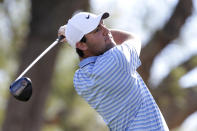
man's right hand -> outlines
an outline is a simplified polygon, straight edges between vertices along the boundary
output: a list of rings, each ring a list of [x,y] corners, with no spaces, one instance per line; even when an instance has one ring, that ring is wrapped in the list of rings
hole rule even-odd
[[[65,37],[65,38],[60,41],[61,42],[66,43],[67,42],[66,39],[65,34],[66,25],[62,26],[61,26],[58,31],[58,37],[62,35],[63,36]]]

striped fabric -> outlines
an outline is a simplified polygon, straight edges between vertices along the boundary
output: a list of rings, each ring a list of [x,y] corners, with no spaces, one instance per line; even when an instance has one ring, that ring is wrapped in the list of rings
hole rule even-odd
[[[141,64],[140,60],[136,51],[132,45],[132,41],[128,41],[120,45],[116,46],[103,54],[104,55],[90,57],[83,60],[79,63],[80,68],[76,72],[74,78],[74,85],[76,90],[78,94],[86,100],[91,107],[95,109],[102,117],[108,126],[111,131],[164,131],[168,130],[164,119],[158,107],[148,89],[139,75],[136,70]]]

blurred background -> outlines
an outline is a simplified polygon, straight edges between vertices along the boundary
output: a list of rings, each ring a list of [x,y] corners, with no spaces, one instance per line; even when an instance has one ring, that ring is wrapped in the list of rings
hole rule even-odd
[[[141,38],[143,47],[140,56],[142,63],[139,72],[148,86],[163,114],[171,131],[197,131],[197,125],[197,64],[197,0],[71,0],[0,0],[0,130],[5,131],[107,131],[108,129],[99,115],[84,101],[76,93],[73,86],[73,76],[75,71],[78,67],[78,57],[74,49],[65,44],[60,44],[55,47],[34,66],[25,76],[30,77],[33,85],[33,94],[31,99],[26,103],[15,100],[9,93],[9,86],[24,69],[45,49],[57,38],[57,32],[60,26],[65,24],[70,17],[75,13],[79,11],[89,11],[98,14],[108,11],[111,16],[104,23],[111,28],[121,29],[135,33]]]

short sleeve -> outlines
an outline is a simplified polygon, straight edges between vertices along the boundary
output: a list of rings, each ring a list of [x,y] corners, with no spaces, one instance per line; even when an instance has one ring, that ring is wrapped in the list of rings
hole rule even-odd
[[[113,50],[113,55],[114,55],[119,66],[128,72],[131,73],[135,72],[137,69],[141,64],[140,57],[139,59],[141,45],[135,46],[140,43],[135,40],[129,40],[131,41],[127,41],[120,45],[115,47]]]
[[[129,40],[123,43],[123,44],[127,44],[130,48],[134,48],[136,51],[138,55],[139,56],[140,56],[141,48],[141,41],[139,37],[138,36],[134,36],[134,39]]]

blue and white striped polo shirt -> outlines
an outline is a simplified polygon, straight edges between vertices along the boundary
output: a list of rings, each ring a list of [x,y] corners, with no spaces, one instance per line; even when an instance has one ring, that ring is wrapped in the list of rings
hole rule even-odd
[[[133,41],[127,41],[120,45],[114,47],[103,54],[104,55],[90,57],[83,60],[79,63],[80,68],[76,72],[74,78],[74,85],[76,90],[78,94],[86,100],[90,106],[96,110],[102,117],[108,126],[111,131],[164,131],[168,130],[164,119],[158,107],[148,89],[144,83],[142,79],[136,70],[141,64],[136,48],[135,49],[132,45],[136,43]]]

